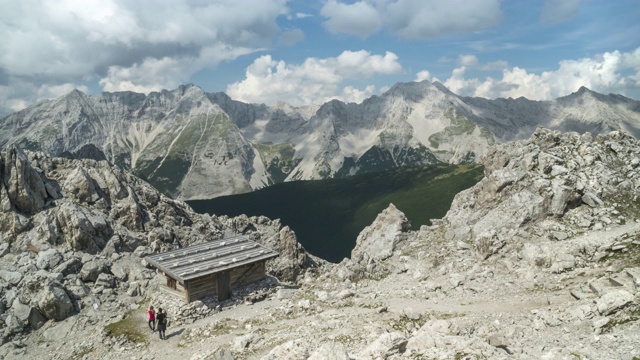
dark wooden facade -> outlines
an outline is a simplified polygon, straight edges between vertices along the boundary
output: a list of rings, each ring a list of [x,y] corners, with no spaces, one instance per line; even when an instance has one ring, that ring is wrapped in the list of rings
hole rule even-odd
[[[148,261],[166,276],[166,291],[175,295],[183,297],[185,301],[189,302],[211,296],[216,296],[221,301],[229,298],[234,288],[250,284],[266,277],[266,261],[277,256],[276,252],[260,245],[243,236],[238,236],[214,241],[147,257]]]

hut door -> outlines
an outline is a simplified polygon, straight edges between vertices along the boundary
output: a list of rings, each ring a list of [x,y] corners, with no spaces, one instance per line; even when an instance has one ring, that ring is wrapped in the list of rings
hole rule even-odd
[[[231,298],[230,277],[230,271],[226,271],[218,274],[217,289],[218,301],[222,301]]]

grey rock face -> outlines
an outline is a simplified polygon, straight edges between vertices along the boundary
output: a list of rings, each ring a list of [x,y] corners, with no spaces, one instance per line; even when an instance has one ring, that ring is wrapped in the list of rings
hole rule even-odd
[[[590,135],[580,135],[576,133],[562,133],[540,128],[528,140],[504,144],[491,148],[482,160],[485,166],[485,177],[475,186],[458,194],[445,218],[447,238],[455,241],[474,242],[483,234],[495,232],[498,238],[512,238],[517,231],[528,224],[536,224],[550,216],[564,219],[569,210],[575,209],[568,220],[582,227],[591,228],[606,226],[606,217],[597,218],[592,215],[606,205],[606,200],[615,197],[633,199],[640,185],[640,176],[634,169],[618,165],[630,163],[638,154],[638,140],[622,132],[614,132],[594,138]],[[571,236],[556,229],[552,229],[564,242]],[[610,151],[610,144],[614,144],[623,150],[616,152]],[[568,170],[552,172],[553,166],[561,166]],[[626,190],[619,185],[624,182],[632,184]]]
[[[7,212],[12,205],[19,212],[27,214],[32,214],[42,209],[48,196],[44,181],[39,172],[33,168],[24,152],[16,147],[11,147],[6,149],[2,156],[0,167],[3,171],[2,181],[0,195],[0,202],[3,203],[2,209]]]
[[[38,252],[38,257],[36,265],[39,269],[47,270],[52,269],[58,265],[63,259],[63,257],[58,250],[52,248],[45,251]]]
[[[379,214],[374,222],[360,233],[356,241],[356,245],[352,251],[352,259],[357,262],[366,264],[369,259],[380,261],[390,257],[393,253],[397,245],[406,239],[408,230],[411,230],[411,225],[405,215],[401,212],[391,203],[389,207]]]
[[[285,343],[274,348],[265,356],[260,359],[262,360],[299,360],[308,359],[309,355],[309,349],[302,340],[292,340]]]
[[[5,282],[12,285],[17,285],[22,279],[22,274],[14,271],[0,270],[0,279],[1,279]]]
[[[634,296],[625,290],[619,289],[621,290],[615,290],[605,293],[597,302],[598,312],[599,310],[600,314],[605,316],[615,312],[630,304],[634,301]]]
[[[34,300],[37,304],[39,311],[49,319],[54,319],[58,321],[63,320],[69,316],[73,310],[73,305],[68,295],[60,284],[52,283],[47,286],[41,291],[38,294],[36,299]]]
[[[364,358],[379,358],[386,359],[392,356],[401,354],[405,352],[407,347],[407,338],[399,332],[384,333],[362,351],[361,356]]]
[[[83,281],[88,282],[95,282],[99,277],[102,274],[108,269],[108,262],[103,259],[96,259],[91,261],[84,264],[80,272],[80,276]]]
[[[46,194],[32,190],[38,186],[28,186],[30,192],[1,183],[0,240],[2,251],[0,275],[0,320],[11,329],[4,333],[9,339],[39,328],[50,319],[58,321],[65,319],[87,306],[98,306],[105,301],[110,302],[118,293],[137,298],[147,293],[147,286],[156,273],[143,267],[139,256],[215,239],[240,232],[253,234],[254,238],[281,253],[282,257],[267,264],[270,275],[282,276],[283,281],[293,281],[318,260],[311,257],[297,241],[294,233],[289,228],[282,228],[280,222],[261,217],[230,218],[196,214],[185,203],[167,198],[142,180],[103,161],[87,159],[78,160],[49,157],[41,153],[22,152],[15,148],[12,163],[24,171],[8,173],[7,166],[0,167],[0,177],[24,185],[30,183],[21,177],[30,177],[50,186],[44,187]],[[31,212],[18,212],[28,208]],[[3,164],[8,164],[3,156]]]
[[[337,343],[324,343],[311,354],[308,360],[349,360],[351,359],[346,349],[343,344]]]
[[[588,91],[575,93],[555,101],[530,101],[524,98],[493,100],[459,97],[440,84],[423,81],[397,84],[380,96],[374,96],[359,104],[331,100],[313,111],[281,104],[273,107],[237,102],[222,93],[208,94],[192,84],[170,91],[155,92],[148,95],[127,92],[86,95],[76,90],[56,100],[45,101],[0,120],[0,144],[17,143],[26,148],[77,159],[108,160],[145,177],[165,194],[182,199],[199,199],[249,191],[282,181],[339,177],[408,165],[429,164],[440,162],[460,163],[477,162],[494,142],[527,138],[539,125],[561,130],[596,133],[622,129],[640,137],[640,116],[638,102],[618,95],[605,96]],[[571,169],[556,161],[551,154],[542,154],[538,165],[545,174],[562,175]],[[313,141],[314,147],[304,146]]]

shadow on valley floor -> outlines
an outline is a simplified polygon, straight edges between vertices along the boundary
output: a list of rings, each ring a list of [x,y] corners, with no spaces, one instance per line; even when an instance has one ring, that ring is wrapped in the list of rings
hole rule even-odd
[[[250,216],[264,215],[272,219],[281,219],[282,223],[291,227],[296,233],[298,240],[310,253],[332,262],[340,262],[344,257],[349,257],[359,233],[374,221],[377,215],[391,203],[404,212],[414,229],[430,224],[430,219],[442,218],[448,210],[455,195],[477,183],[483,176],[483,167],[479,165],[454,165],[443,164],[417,167],[404,167],[385,172],[369,173],[341,179],[285,182],[274,185],[254,192],[205,200],[187,201],[196,212],[220,215],[236,216],[243,214]]]

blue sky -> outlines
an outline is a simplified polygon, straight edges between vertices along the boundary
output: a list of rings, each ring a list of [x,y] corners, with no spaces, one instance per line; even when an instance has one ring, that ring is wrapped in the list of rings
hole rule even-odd
[[[566,95],[583,86],[602,93],[618,93],[640,100],[640,3],[636,0],[597,1],[579,0],[514,1],[486,0],[365,0],[357,1],[259,0],[189,1],[167,0],[28,0],[0,1],[0,114],[18,110],[40,100],[61,96],[75,88],[91,94],[107,91],[133,91],[146,93],[193,83],[210,92],[225,91],[233,98],[244,101],[271,104],[281,100],[296,105],[318,104],[333,98],[357,102],[384,91],[398,82],[426,80],[441,82],[457,94],[490,98],[524,96],[531,99],[546,100]]]

